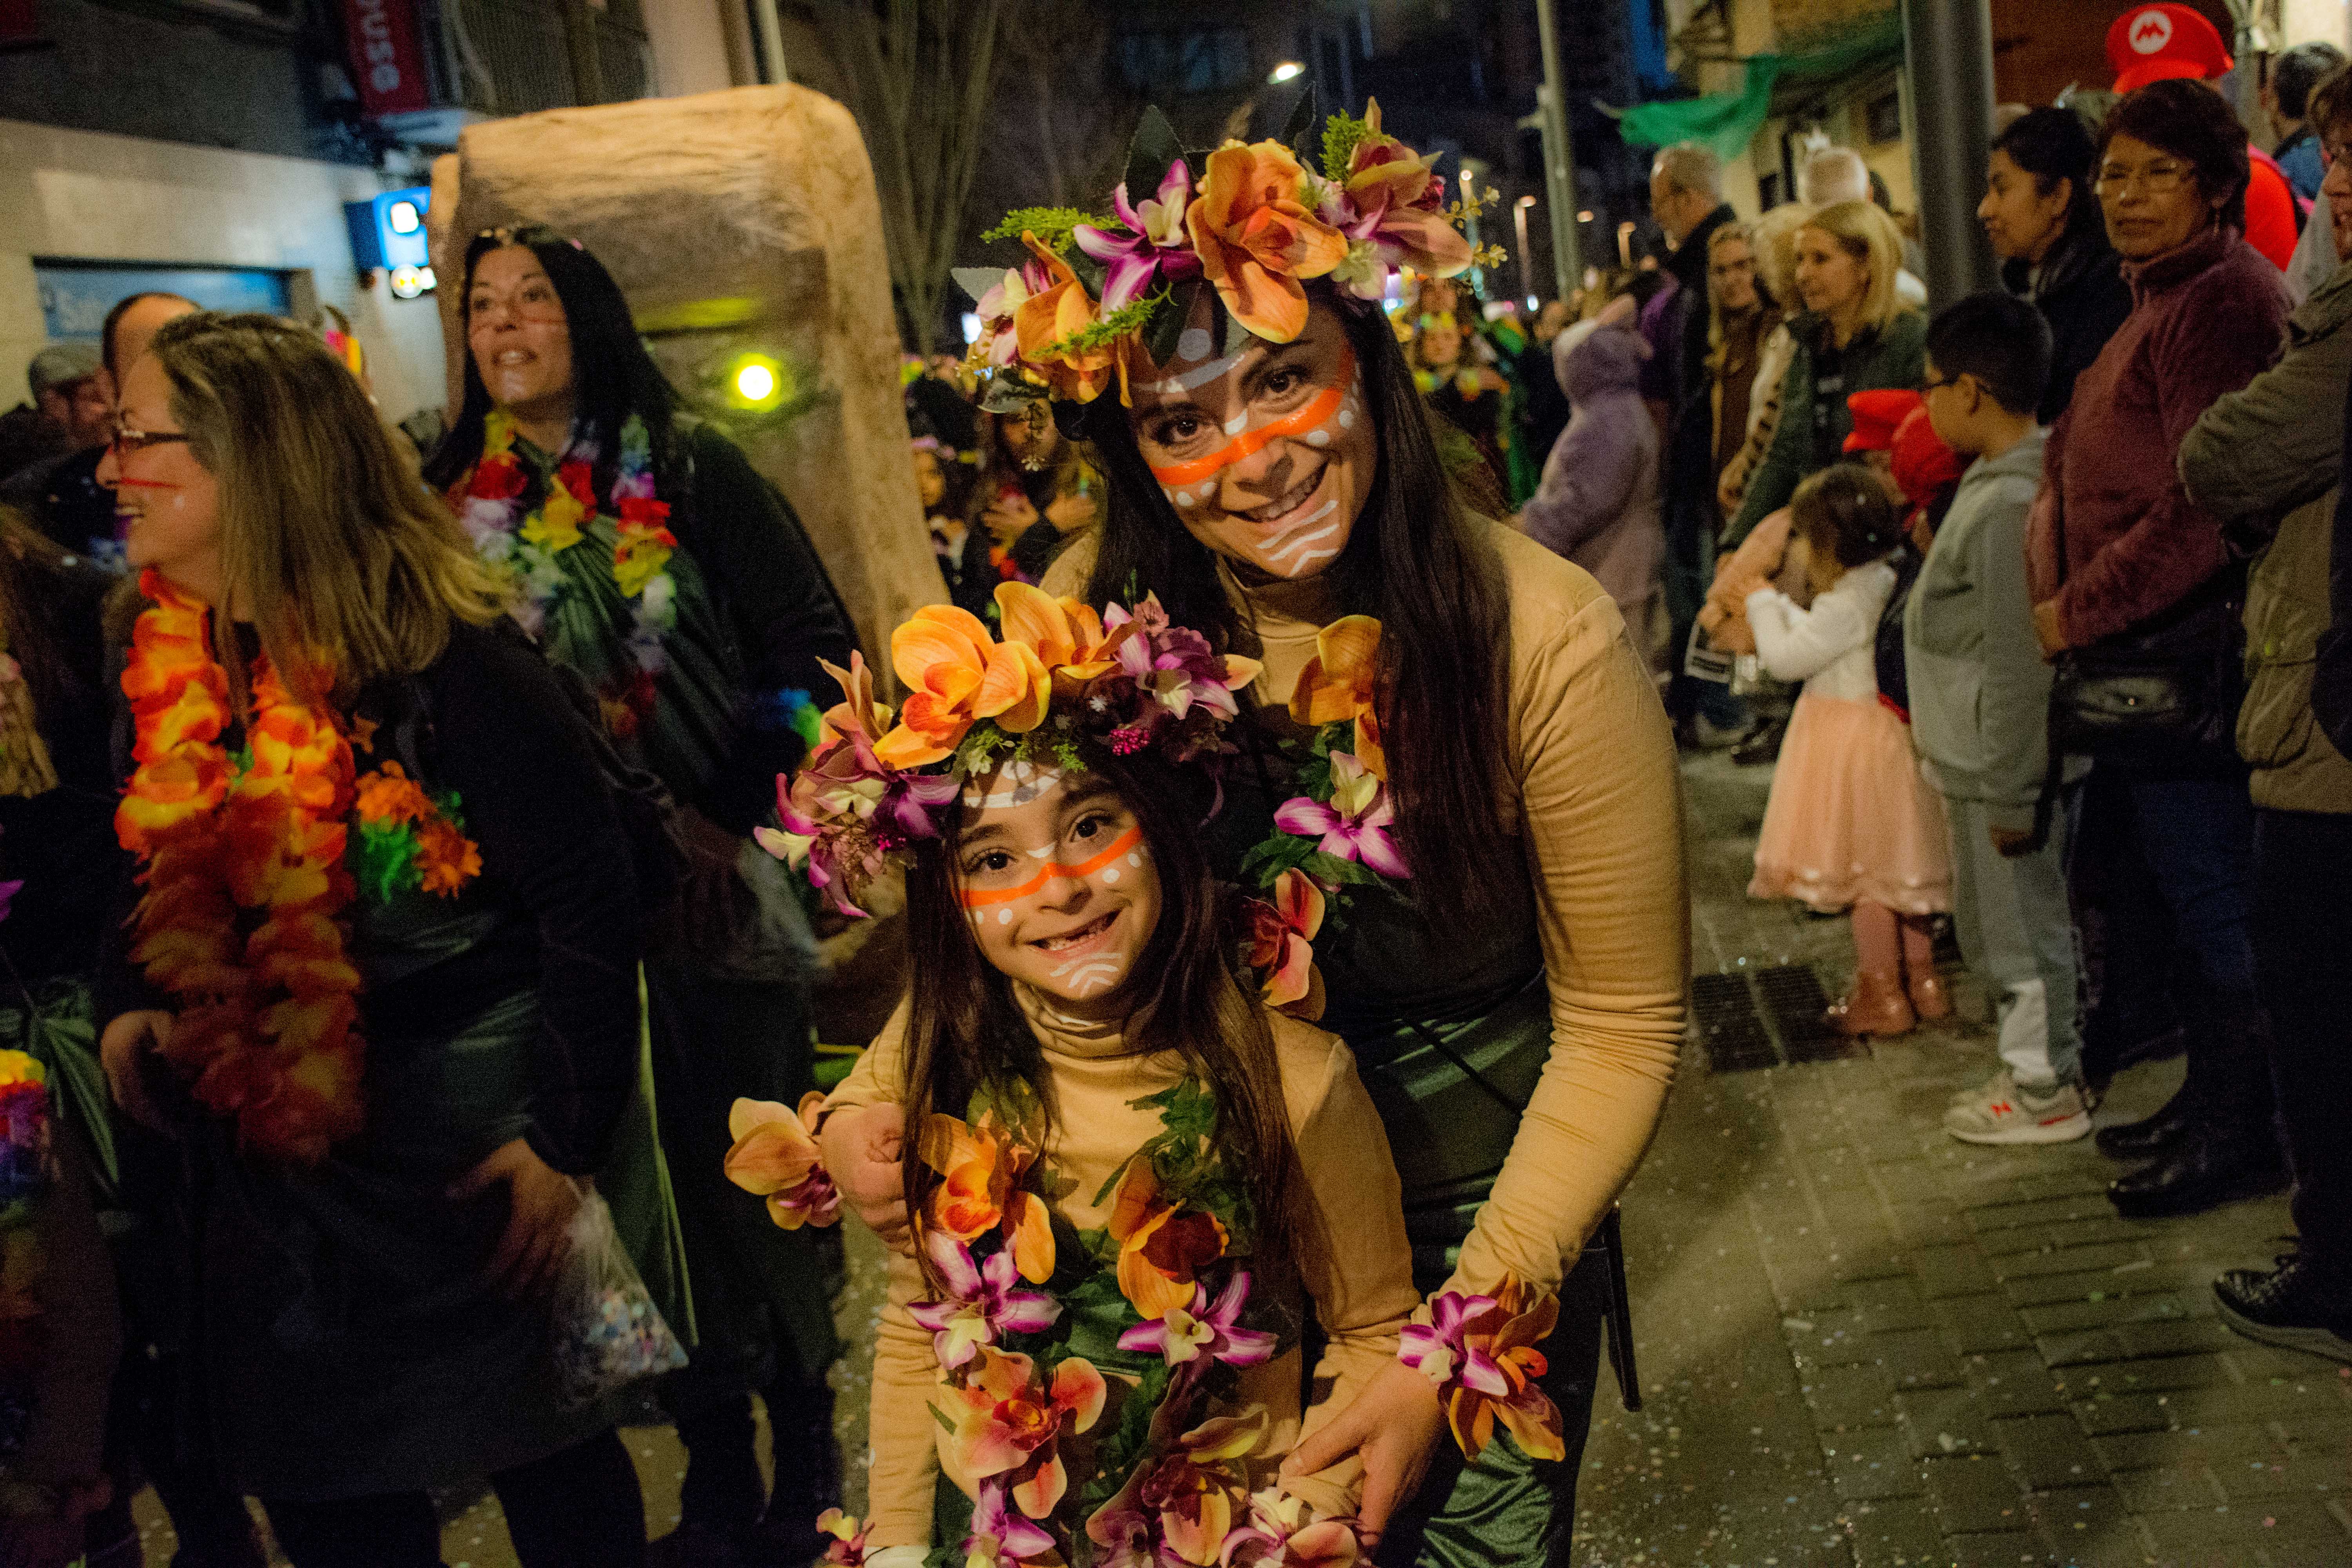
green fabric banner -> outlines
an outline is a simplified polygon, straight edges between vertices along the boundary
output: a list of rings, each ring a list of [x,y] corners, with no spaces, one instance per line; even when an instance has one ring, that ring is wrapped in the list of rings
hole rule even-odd
[[[1620,110],[1599,106],[1619,121],[1622,137],[1629,145],[1666,146],[1687,141],[1701,142],[1727,162],[1744,152],[1762,122],[1773,113],[1801,106],[1811,93],[1847,77],[1901,62],[1904,46],[1901,16],[1893,13],[1846,33],[1834,44],[1800,53],[1749,56],[1741,91],[1637,104]]]
[[[1618,116],[1622,139],[1630,145],[1664,147],[1686,142],[1699,142],[1727,162],[1742,154],[1769,112],[1773,88],[1784,64],[1780,55],[1751,56],[1746,62],[1745,86],[1740,92],[1641,103],[1627,108]]]

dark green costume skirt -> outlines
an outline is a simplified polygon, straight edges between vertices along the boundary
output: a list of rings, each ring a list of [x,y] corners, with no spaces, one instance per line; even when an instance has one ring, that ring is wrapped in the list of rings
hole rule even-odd
[[[1444,1286],[1499,1171],[1552,1044],[1548,990],[1541,971],[1499,1002],[1463,1018],[1350,1025],[1345,1029],[1364,1081],[1382,1118],[1401,1176],[1417,1288],[1426,1296]],[[1482,1568],[1507,1564],[1566,1568],[1570,1559],[1576,1476],[1591,1416],[1605,1300],[1598,1258],[1576,1268],[1562,1288],[1559,1323],[1542,1348],[1549,1365],[1542,1384],[1560,1409],[1568,1456],[1560,1461],[1530,1460],[1500,1429],[1476,1461],[1466,1461],[1448,1436],[1416,1499],[1392,1520],[1375,1558],[1388,1568]]]

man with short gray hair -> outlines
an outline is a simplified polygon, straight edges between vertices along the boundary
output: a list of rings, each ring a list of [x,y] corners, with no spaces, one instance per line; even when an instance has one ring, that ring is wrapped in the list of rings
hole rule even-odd
[[[1725,685],[1692,679],[1681,672],[1684,650],[1710,581],[1717,518],[1713,498],[1713,425],[1708,372],[1708,250],[1711,235],[1737,216],[1722,198],[1720,161],[1712,151],[1695,142],[1661,149],[1654,160],[1650,182],[1651,211],[1670,247],[1661,264],[1676,287],[1646,323],[1654,353],[1643,370],[1642,395],[1661,424],[1662,506],[1666,539],[1664,582],[1670,623],[1669,660],[1675,671],[1669,705],[1696,744],[1729,744],[1746,729],[1746,710]]]
[[[1816,209],[1846,201],[1871,201],[1870,168],[1855,150],[1843,146],[1822,147],[1808,157],[1797,174],[1798,201]]]

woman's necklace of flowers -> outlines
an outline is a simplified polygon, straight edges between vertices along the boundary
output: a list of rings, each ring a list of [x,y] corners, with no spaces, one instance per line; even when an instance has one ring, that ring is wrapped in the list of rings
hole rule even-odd
[[[1324,994],[1312,961],[1312,943],[1328,920],[1339,921],[1330,902],[1349,887],[1410,879],[1412,871],[1392,835],[1395,815],[1377,707],[1380,622],[1371,616],[1349,615],[1319,630],[1316,652],[1302,671],[1288,706],[1292,720],[1308,730],[1307,756],[1296,773],[1301,792],[1276,807],[1274,830],[1243,858],[1241,875],[1265,894],[1247,902],[1249,963],[1260,976],[1266,1004],[1307,1018],[1320,1016]]]
[[[511,574],[520,596],[512,613],[535,638],[566,584],[557,557],[581,542],[584,525],[595,516],[592,448],[561,460],[539,505],[525,514],[521,499],[530,480],[514,451],[516,426],[504,411],[493,410],[486,418],[483,455],[465,486],[459,514],[480,555]],[[621,426],[619,464],[610,497],[617,511],[611,572],[624,597],[634,602],[633,625],[626,641],[635,669],[625,695],[640,720],[651,709],[653,679],[667,666],[662,639],[676,623],[676,583],[665,568],[678,542],[665,524],[670,505],[656,498],[647,431],[641,418],[632,414]]]
[[[364,1124],[361,1089],[363,1045],[356,1031],[360,973],[347,952],[346,910],[358,887],[346,865],[347,819],[358,807],[362,832],[406,837],[406,867],[385,882],[452,895],[480,871],[479,851],[438,807],[399,800],[397,763],[357,778],[351,742],[331,710],[297,701],[264,655],[253,662],[247,751],[232,756],[220,740],[230,725],[227,678],[212,653],[207,608],[150,569],[140,581],[150,605],[138,618],[121,685],[134,714],[134,769],[115,817],[119,842],[140,859],[142,892],[131,918],[130,956],[173,1002],[175,1020],[162,1052],[188,1078],[198,1102],[235,1121],[245,1150],[290,1162],[313,1164]]]

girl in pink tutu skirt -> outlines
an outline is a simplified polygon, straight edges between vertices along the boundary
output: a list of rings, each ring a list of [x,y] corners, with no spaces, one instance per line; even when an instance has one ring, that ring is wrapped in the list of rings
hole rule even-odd
[[[1776,771],[1757,849],[1751,897],[1796,899],[1825,913],[1850,908],[1858,969],[1852,990],[1831,1009],[1832,1020],[1849,1034],[1895,1035],[1910,1031],[1917,1018],[1948,1016],[1950,1002],[1933,963],[1930,916],[1949,909],[1951,878],[1942,804],[1919,773],[1905,721],[1880,698],[1875,670],[1875,632],[1897,577],[1887,559],[1900,542],[1900,521],[1879,480],[1866,468],[1842,464],[1813,474],[1798,489],[1790,505],[1814,596],[1808,609],[1760,579],[1747,585],[1744,600],[1760,662],[1776,679],[1803,682]]]

